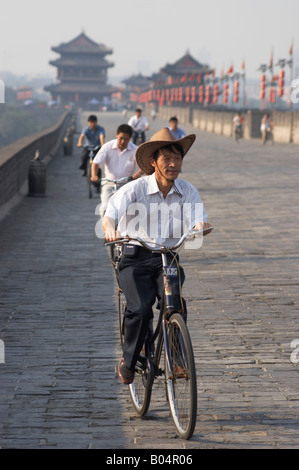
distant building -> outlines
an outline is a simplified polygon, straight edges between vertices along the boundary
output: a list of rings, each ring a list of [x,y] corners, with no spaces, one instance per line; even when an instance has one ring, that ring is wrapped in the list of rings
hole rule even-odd
[[[137,74],[139,75],[133,75],[127,78],[122,80],[122,84],[123,82],[127,87],[133,91],[139,91],[145,89],[149,87],[151,83],[151,79],[147,78],[141,74]]]
[[[32,90],[32,88],[27,86],[23,86],[21,87],[17,87],[16,90],[16,97],[17,101],[20,101],[31,100],[33,95]]]
[[[133,75],[127,78],[122,80],[122,82],[125,86],[125,88],[122,93],[122,97],[123,101],[128,103],[133,101],[134,102],[139,95],[141,93],[151,87],[152,81],[152,80],[140,74],[136,75]]]
[[[195,80],[198,82],[202,82],[205,74],[211,72],[210,67],[202,64],[195,59],[190,55],[188,50],[185,55],[173,64],[166,64],[160,71],[160,76],[164,75],[170,84],[174,83],[183,82],[186,80]]]
[[[205,88],[206,94],[206,102],[210,102],[210,91],[207,93],[207,88],[212,89],[212,84],[214,79],[215,71],[208,66],[202,64],[192,57],[187,50],[186,54],[173,64],[167,64],[149,78],[151,85],[148,89],[143,91],[140,95],[136,95],[136,100],[140,103],[149,104],[156,107],[165,105],[169,106],[187,103],[198,103],[203,104],[204,93],[198,91]]]
[[[52,47],[53,51],[61,55],[58,59],[49,62],[57,68],[57,78],[59,82],[45,87],[45,90],[51,93],[53,100],[57,100],[64,105],[72,102],[85,109],[96,103],[109,103],[112,94],[119,90],[107,84],[107,70],[115,65],[105,59],[105,55],[112,54],[113,50],[108,48],[102,44],[98,44],[89,38],[83,33],[82,33],[68,43],[63,43],[56,47]]]

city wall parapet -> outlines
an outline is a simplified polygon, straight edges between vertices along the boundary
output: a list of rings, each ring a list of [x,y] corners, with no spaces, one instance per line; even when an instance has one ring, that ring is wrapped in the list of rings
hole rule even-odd
[[[164,119],[168,121],[171,116],[176,116],[179,121],[179,125],[190,124],[196,129],[229,137],[233,137],[233,117],[237,111],[218,111],[192,108],[190,107],[171,107],[163,106],[159,108],[159,118]],[[299,144],[299,111],[286,111],[270,110],[269,112],[274,125],[274,142],[289,143]],[[262,116],[265,114],[266,110],[249,110],[243,114],[244,120],[244,139],[261,138],[261,133],[260,128]]]
[[[38,157],[46,163],[57,153],[62,143],[65,131],[71,119],[71,113],[66,111],[55,125],[48,129],[21,139],[1,149],[0,154],[0,221],[12,207],[19,202],[21,198],[28,193],[28,171],[31,160],[35,157],[36,151],[40,152]]]

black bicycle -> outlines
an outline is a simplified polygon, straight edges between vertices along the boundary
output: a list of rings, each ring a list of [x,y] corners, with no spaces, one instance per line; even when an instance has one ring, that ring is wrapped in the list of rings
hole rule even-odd
[[[99,196],[101,192],[101,170],[99,167],[98,172],[98,181],[96,182],[92,182],[91,179],[91,169],[94,157],[95,157],[96,153],[100,150],[101,146],[90,146],[86,148],[89,152],[87,165],[87,169],[86,171],[87,173],[86,178],[87,176],[88,195],[89,199],[93,197],[93,192],[95,191]]]
[[[133,143],[138,146],[145,142],[146,138],[145,131],[141,131],[135,130],[133,132],[132,139]]]
[[[158,377],[164,377],[168,403],[175,427],[180,437],[184,439],[190,439],[193,434],[196,422],[197,408],[197,394],[196,373],[192,345],[187,326],[183,318],[173,305],[170,277],[179,275],[179,267],[176,254],[172,251],[179,248],[187,241],[206,234],[212,231],[212,227],[201,232],[192,230],[184,234],[176,245],[170,248],[150,244],[139,238],[128,238],[106,243],[115,246],[112,260],[118,282],[118,268],[122,253],[122,246],[132,240],[139,242],[144,248],[161,253],[163,269],[164,297],[160,306],[160,311],[156,326],[151,322],[142,351],[136,364],[134,381],[129,386],[129,392],[134,408],[139,416],[143,416],[147,413],[150,403],[153,384]],[[120,287],[118,284],[118,313],[121,348],[123,347],[124,327],[124,314],[126,307],[126,300]],[[172,253],[172,262],[168,266],[167,253]]]
[[[234,132],[235,141],[238,142],[243,136],[243,129],[241,125],[239,125],[235,127]]]

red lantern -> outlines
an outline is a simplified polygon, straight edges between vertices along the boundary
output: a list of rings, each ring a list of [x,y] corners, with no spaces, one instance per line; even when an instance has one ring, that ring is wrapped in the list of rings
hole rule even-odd
[[[226,104],[228,103],[228,89],[229,87],[227,83],[224,84],[223,95],[223,103]]]
[[[188,102],[190,101],[190,88],[189,86],[187,87],[186,88],[185,101]]]
[[[215,84],[213,87],[213,104],[217,104],[218,96],[218,85]]]
[[[284,95],[284,79],[285,75],[284,70],[280,70],[278,77],[279,77],[278,84],[278,96],[281,97]]]
[[[194,103],[196,99],[196,87],[194,86],[192,86],[191,91],[191,102]]]
[[[205,102],[208,103],[210,102],[210,87],[208,84],[205,88]]]
[[[239,100],[239,83],[240,82],[236,81],[234,83],[234,94],[233,99],[234,103],[237,103]]]
[[[200,87],[199,85],[199,103],[203,103],[203,98],[204,100],[203,95],[203,90],[204,88],[202,84]]]
[[[269,103],[273,103],[274,104],[276,100],[276,92],[275,88],[270,88],[269,91],[268,97],[268,101]]]

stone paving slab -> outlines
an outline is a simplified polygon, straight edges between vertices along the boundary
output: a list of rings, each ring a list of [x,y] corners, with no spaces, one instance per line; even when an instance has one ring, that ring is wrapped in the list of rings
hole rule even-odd
[[[1,259],[0,338],[5,344],[5,364],[0,364],[0,448],[194,449],[209,448],[299,448],[299,419],[298,364],[291,362],[291,342],[299,337],[298,314],[298,227],[299,172],[297,149],[291,145],[263,146],[260,141],[241,141],[237,145],[232,139],[196,131],[197,140],[184,162],[182,177],[193,183],[199,190],[215,229],[199,251],[182,250],[181,260],[186,272],[184,291],[189,310],[188,322],[193,342],[198,378],[198,418],[194,437],[186,443],[177,438],[169,413],[162,381],[156,383],[148,416],[143,419],[135,417],[126,388],[115,378],[114,368],[120,354],[117,333],[114,281],[106,249],[94,233],[96,199],[88,200],[86,183],[79,170],[79,153],[76,148],[73,157],[58,156],[50,162],[47,172],[47,198],[25,198],[0,225]],[[107,139],[114,138],[116,126],[124,121],[119,113],[102,113],[99,117],[107,132]],[[157,120],[152,122],[149,135],[168,123]],[[194,132],[191,127],[185,126],[187,132]]]

